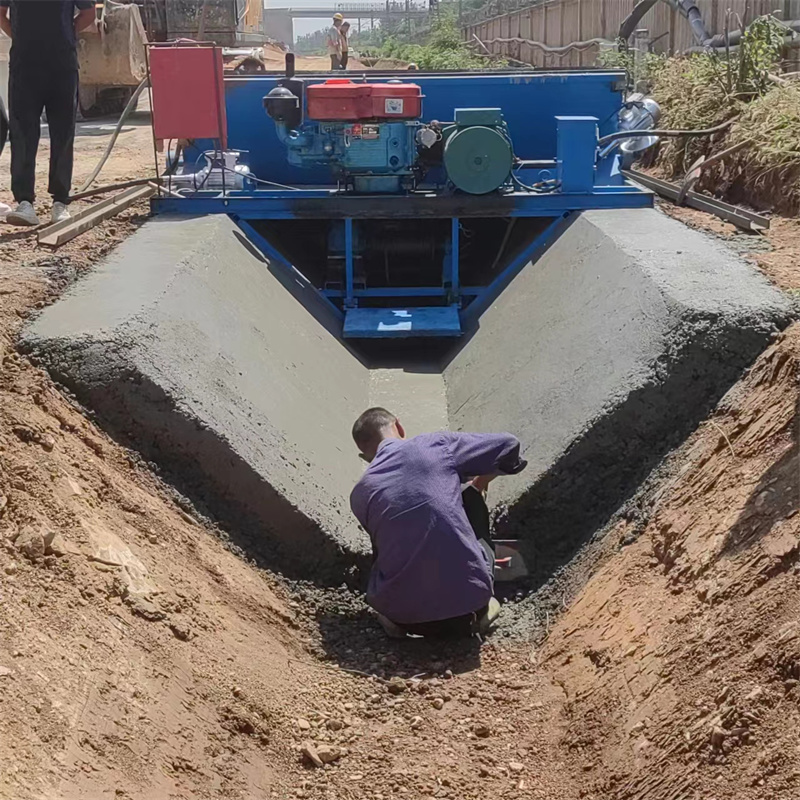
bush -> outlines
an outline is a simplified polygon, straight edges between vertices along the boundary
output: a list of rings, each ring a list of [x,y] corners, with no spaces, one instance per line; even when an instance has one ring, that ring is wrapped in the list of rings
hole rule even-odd
[[[388,39],[383,48],[382,52],[385,57],[398,59],[415,63],[422,70],[448,70],[471,69],[485,67],[486,60],[474,54],[461,39],[454,14],[442,10],[432,25],[426,44],[407,44],[395,38]]]
[[[686,57],[673,58],[663,63],[654,76],[653,94],[664,112],[661,127],[688,130],[710,128],[740,115],[752,101],[764,95],[773,86],[769,74],[778,68],[788,28],[773,17],[760,17],[745,30],[740,47],[723,50],[699,53]],[[699,156],[710,153],[715,143],[707,138],[670,139],[661,144],[659,162],[671,176],[683,175]]]

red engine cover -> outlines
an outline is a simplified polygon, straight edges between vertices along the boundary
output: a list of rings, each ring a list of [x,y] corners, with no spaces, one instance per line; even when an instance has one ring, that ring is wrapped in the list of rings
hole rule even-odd
[[[421,115],[422,91],[420,86],[412,83],[357,83],[344,79],[333,79],[321,84],[309,85],[306,89],[306,117],[313,120],[330,121],[349,121],[379,119],[418,119]]]

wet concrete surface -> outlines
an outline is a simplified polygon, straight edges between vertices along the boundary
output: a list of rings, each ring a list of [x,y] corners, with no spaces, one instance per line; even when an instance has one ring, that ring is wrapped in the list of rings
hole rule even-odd
[[[533,588],[569,560],[669,448],[679,443],[789,319],[791,306],[753,268],[709,238],[650,210],[585,213],[537,263],[527,266],[451,353],[379,362],[338,338],[338,321],[303,283],[273,268],[227,217],[156,219],[146,225],[28,327],[22,345],[93,410],[112,433],[160,466],[175,485],[232,531],[241,549],[273,569],[335,585],[353,581],[367,564],[368,541],[349,514],[348,495],[363,469],[349,435],[354,419],[369,405],[383,405],[398,415],[412,434],[438,429],[514,432],[522,439],[531,468],[524,474],[492,485],[502,534],[529,540],[534,556]]]

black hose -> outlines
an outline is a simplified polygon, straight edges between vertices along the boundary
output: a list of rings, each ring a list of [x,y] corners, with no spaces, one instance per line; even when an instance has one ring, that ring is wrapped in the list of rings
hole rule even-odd
[[[627,42],[637,28],[640,21],[660,0],[640,0],[631,13],[622,23],[619,30],[618,37],[622,42]]]
[[[721,49],[731,46],[739,45],[744,34],[743,30],[730,31],[727,35],[727,45],[726,43],[726,34],[718,34],[710,38],[704,44],[704,48]],[[800,20],[790,20],[792,21],[782,22],[782,25],[794,32],[800,32]]]
[[[625,139],[649,136],[655,136],[665,138],[671,138],[709,136],[724,131],[732,125],[733,119],[711,129],[695,130],[642,130],[622,131],[602,137],[598,140],[598,147],[602,147],[613,142]]]
[[[696,3],[692,0],[663,0],[683,15],[690,24],[694,38],[700,45],[704,45],[711,37],[703,21],[702,15]],[[627,42],[636,29],[643,18],[660,0],[640,0],[631,13],[622,23],[618,35],[622,41]]]

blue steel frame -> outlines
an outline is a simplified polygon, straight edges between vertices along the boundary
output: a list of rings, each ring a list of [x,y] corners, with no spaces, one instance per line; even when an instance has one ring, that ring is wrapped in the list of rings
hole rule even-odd
[[[263,182],[242,190],[223,192],[202,190],[183,197],[162,194],[151,201],[156,214],[199,214],[228,213],[254,245],[310,289],[312,284],[252,225],[252,221],[311,219],[342,222],[345,247],[345,288],[315,290],[341,319],[363,299],[396,298],[399,302],[432,301],[461,308],[462,327],[473,324],[523,267],[541,254],[583,210],[651,207],[653,195],[624,181],[615,152],[598,160],[597,137],[616,130],[624,80],[622,73],[595,71],[561,71],[549,73],[433,74],[369,74],[370,81],[401,76],[422,86],[425,96],[424,119],[448,119],[454,107],[501,107],[512,135],[516,156],[538,162],[533,169],[515,172],[515,190],[483,196],[456,195],[436,180],[408,195],[355,195],[330,186],[330,175],[322,169],[301,170],[289,165],[272,123],[261,108],[261,98],[278,83],[279,76],[250,76],[225,79],[229,148],[247,152],[250,169]],[[386,219],[438,218],[451,220],[439,286],[383,288],[356,288],[354,281],[354,221]],[[488,218],[552,218],[549,225],[519,252],[487,287],[461,286],[459,271],[461,219]],[[556,175],[558,190],[540,194],[521,187],[543,175]],[[260,188],[266,180],[296,188]],[[209,143],[198,142],[195,153],[211,148]],[[303,76],[311,83],[331,76]],[[185,164],[195,162],[191,149],[185,155]],[[531,108],[538,112],[535,122],[530,119]]]

